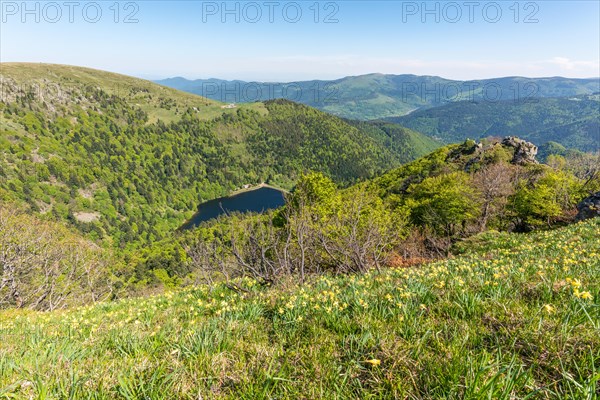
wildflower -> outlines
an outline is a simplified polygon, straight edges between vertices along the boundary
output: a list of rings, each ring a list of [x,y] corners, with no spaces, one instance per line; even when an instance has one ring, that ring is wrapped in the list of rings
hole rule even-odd
[[[581,287],[581,281],[578,279],[566,278],[566,281],[571,284],[571,286],[575,289],[577,289]]]
[[[580,293],[580,298],[584,299],[585,300],[592,300],[593,298],[593,297],[589,291],[585,291]]]
[[[573,294],[578,298],[585,300],[592,300],[593,298],[593,297],[589,291],[580,292],[578,288],[575,288]]]
[[[546,313],[551,314],[555,313],[555,309],[552,305],[548,304],[545,304],[543,307]]]

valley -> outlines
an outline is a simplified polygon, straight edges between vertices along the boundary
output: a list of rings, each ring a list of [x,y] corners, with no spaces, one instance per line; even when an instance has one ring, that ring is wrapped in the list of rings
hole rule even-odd
[[[4,149],[0,163],[4,178],[0,184],[0,199],[24,202],[35,211],[42,211],[62,220],[69,220],[99,239],[109,237],[122,247],[153,241],[174,230],[192,215],[199,203],[227,195],[242,184],[266,182],[289,190],[303,171],[315,170],[323,172],[340,184],[347,185],[418,157],[439,146],[438,142],[402,127],[390,133],[378,125],[356,125],[305,106],[281,100],[245,105],[232,109],[223,109],[220,103],[160,86],[146,81],[115,74],[74,67],[30,64],[2,64],[1,141]],[[97,213],[99,217],[91,223],[80,225],[74,216],[80,213]]]

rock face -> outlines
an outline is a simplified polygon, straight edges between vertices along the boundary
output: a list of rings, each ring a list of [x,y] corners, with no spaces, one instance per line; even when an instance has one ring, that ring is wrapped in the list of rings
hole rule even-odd
[[[575,220],[579,221],[596,217],[600,216],[600,192],[598,192],[584,199],[577,205],[578,213]]]
[[[514,156],[512,162],[514,164],[520,165],[529,164],[537,164],[538,162],[535,158],[539,149],[534,144],[518,138],[510,136],[512,137],[507,137],[502,140],[501,144],[506,147],[511,147],[515,149]]]

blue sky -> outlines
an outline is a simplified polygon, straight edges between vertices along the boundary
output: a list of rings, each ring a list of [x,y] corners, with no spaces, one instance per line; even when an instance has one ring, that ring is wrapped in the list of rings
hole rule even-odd
[[[258,1],[254,2],[190,1],[173,2],[151,1],[122,2],[102,1],[44,2],[1,1],[0,56],[1,61],[47,62],[87,66],[152,79],[176,76],[191,78],[210,78],[279,81],[311,79],[328,79],[374,72],[401,74],[435,75],[457,79],[473,79],[517,75],[533,77],[548,76],[595,77],[600,75],[600,1],[458,1],[454,2],[390,1]]]

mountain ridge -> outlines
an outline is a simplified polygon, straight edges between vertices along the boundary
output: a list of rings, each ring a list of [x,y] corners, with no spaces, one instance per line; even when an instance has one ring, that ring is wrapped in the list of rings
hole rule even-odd
[[[330,80],[315,80],[283,82],[256,82],[240,80],[204,79],[171,81],[167,79],[159,80],[155,82],[222,101],[234,101],[240,103],[280,98],[286,98],[318,108],[329,113],[351,119],[368,120],[400,116],[417,109],[442,105],[450,102],[464,100],[485,100],[489,101],[508,100],[520,101],[533,98],[560,97],[600,92],[600,78],[575,78],[551,77],[531,78],[516,76],[474,80],[454,80],[431,75],[422,75],[406,74],[398,75],[373,73],[364,75],[351,76]]]

